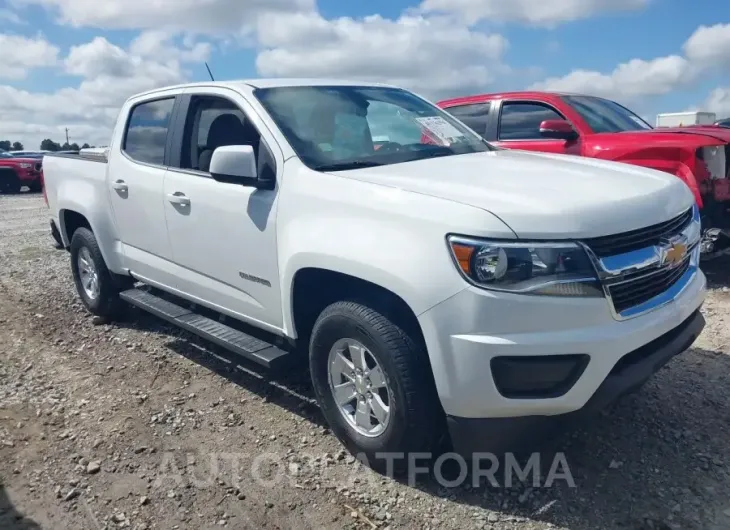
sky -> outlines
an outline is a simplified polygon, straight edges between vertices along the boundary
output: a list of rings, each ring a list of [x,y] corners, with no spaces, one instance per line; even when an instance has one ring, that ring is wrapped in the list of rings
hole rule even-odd
[[[120,106],[131,94],[180,82],[207,80],[206,60],[218,80],[264,77],[332,77],[385,82],[405,87],[433,100],[462,95],[526,89],[571,91],[605,96],[631,108],[653,123],[657,113],[704,110],[730,117],[730,0],[345,0],[0,0],[0,140],[21,141],[28,150],[37,148],[44,137],[63,143],[68,127],[70,142],[107,145]]]

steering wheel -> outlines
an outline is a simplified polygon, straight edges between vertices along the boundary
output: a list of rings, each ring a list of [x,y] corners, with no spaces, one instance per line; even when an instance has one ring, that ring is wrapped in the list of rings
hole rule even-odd
[[[403,145],[399,143],[390,141],[385,141],[387,142],[383,142],[377,150],[377,153],[400,152],[403,149]]]

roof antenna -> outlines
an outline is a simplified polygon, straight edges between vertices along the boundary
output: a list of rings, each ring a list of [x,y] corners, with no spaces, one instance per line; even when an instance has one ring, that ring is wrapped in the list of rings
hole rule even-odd
[[[211,71],[206,61],[205,64],[205,65],[211,79],[211,81],[213,81],[214,83],[215,80]]]

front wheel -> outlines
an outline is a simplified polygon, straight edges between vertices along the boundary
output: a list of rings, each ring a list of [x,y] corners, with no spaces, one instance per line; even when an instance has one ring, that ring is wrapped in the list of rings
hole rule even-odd
[[[436,448],[443,417],[436,393],[426,353],[419,340],[387,317],[368,305],[351,301],[341,301],[331,305],[322,312],[314,326],[310,346],[310,367],[314,388],[322,411],[333,432],[350,451],[368,465],[380,471],[402,472],[407,462],[407,453],[428,453]]]
[[[118,280],[107,268],[95,237],[92,231],[84,227],[76,229],[72,237],[70,248],[72,273],[77,291],[84,305],[89,312],[97,316],[108,318],[116,317],[124,305],[118,295],[124,282]],[[126,283],[131,283],[131,278]]]

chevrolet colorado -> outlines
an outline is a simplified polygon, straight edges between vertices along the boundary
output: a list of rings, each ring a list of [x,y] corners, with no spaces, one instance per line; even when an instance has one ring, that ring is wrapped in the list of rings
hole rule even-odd
[[[715,257],[730,252],[730,131],[721,127],[697,125],[682,127],[654,129],[639,116],[615,102],[602,98],[576,94],[541,92],[512,92],[463,97],[440,102],[439,106],[471,126],[488,141],[500,147],[542,152],[568,154],[627,163],[668,172],[683,180],[693,192],[701,213],[704,234],[701,245],[703,258]]]
[[[687,349],[702,330],[705,278],[698,267],[700,214],[688,186],[664,172],[605,161],[497,149],[433,104],[400,88],[323,80],[258,80],[184,85],[135,95],[124,104],[109,147],[102,155],[45,156],[45,180],[51,216],[69,253],[77,293],[91,314],[111,318],[128,302],[263,366],[284,369],[293,359],[308,359],[315,395],[332,430],[351,451],[378,469],[395,453],[429,452],[446,440],[462,455],[534,437],[535,426],[595,410],[640,385],[673,356]],[[388,137],[375,149],[373,136]]]

